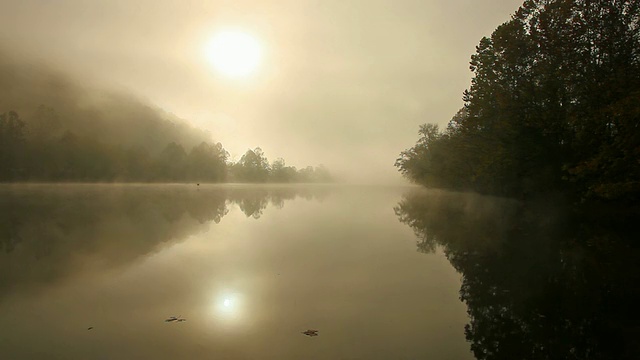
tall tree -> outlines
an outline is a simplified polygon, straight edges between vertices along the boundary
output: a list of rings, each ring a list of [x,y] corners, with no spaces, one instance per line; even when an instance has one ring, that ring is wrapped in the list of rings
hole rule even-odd
[[[636,105],[640,90],[640,2],[628,0],[527,0],[513,16],[511,20],[498,27],[491,36],[481,39],[469,66],[474,76],[470,87],[464,94],[464,112],[457,115],[444,133],[421,137],[415,147],[403,153],[396,165],[403,174],[412,180],[429,186],[470,189],[486,193],[520,196],[550,191],[576,192],[578,196],[614,199],[636,199],[640,194],[640,165],[636,160],[640,146],[637,134],[640,121]],[[461,167],[454,171],[448,163]]]
[[[224,149],[221,143],[211,144],[203,142],[191,150],[187,158],[188,166],[188,172],[190,179],[203,182],[205,181],[218,182],[224,181],[226,177],[227,166],[226,162],[229,154]]]
[[[259,146],[253,150],[249,149],[232,168],[232,170],[237,180],[248,182],[266,182],[269,176],[270,170],[270,166],[268,160]]]
[[[7,113],[0,114],[0,180],[15,180],[20,178],[23,174],[23,162],[26,154],[25,139],[25,124],[16,112],[11,111]]]

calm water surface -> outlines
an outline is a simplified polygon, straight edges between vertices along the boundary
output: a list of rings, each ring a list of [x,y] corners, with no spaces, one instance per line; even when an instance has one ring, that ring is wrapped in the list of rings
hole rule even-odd
[[[638,313],[640,270],[638,215],[620,212],[564,210],[557,204],[527,203],[472,195],[404,188],[331,186],[151,185],[2,185],[0,189],[0,359],[474,359],[639,359],[640,330]],[[312,338],[301,333],[311,328],[319,332]],[[173,315],[187,321],[164,322]]]
[[[394,210],[407,188],[288,186],[99,185],[2,186],[0,193],[2,224],[0,262],[0,347],[3,359],[463,359],[472,358],[463,330],[468,318],[464,304],[459,300],[460,276],[440,251],[428,256],[416,251],[416,237],[412,229],[399,222]],[[309,337],[300,333],[308,329],[318,330],[319,336]],[[169,316],[181,316],[185,322],[164,322]]]

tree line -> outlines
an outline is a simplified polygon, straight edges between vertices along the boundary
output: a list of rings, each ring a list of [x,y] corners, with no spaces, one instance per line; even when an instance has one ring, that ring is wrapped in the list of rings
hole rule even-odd
[[[509,21],[496,28],[490,37],[483,37],[471,58],[470,67],[474,75],[470,88],[463,94],[464,107],[453,117],[444,131],[433,124],[420,125],[419,139],[413,147],[401,153],[395,164],[399,171],[410,180],[429,187],[476,191],[482,193],[526,198],[537,194],[553,192],[570,195],[583,200],[636,201],[640,196],[640,74],[640,2],[633,0],[526,0]]]
[[[260,148],[250,149],[236,162],[231,161],[229,154],[220,143],[201,142],[187,151],[180,143],[170,142],[159,152],[153,153],[143,146],[123,146],[101,141],[95,137],[82,135],[62,127],[54,110],[41,105],[32,120],[27,124],[15,110],[0,114],[0,181],[50,181],[109,182],[114,181],[137,182],[275,182],[328,182],[332,180],[331,173],[323,166],[299,168],[285,165],[284,159],[280,158],[270,163]]]

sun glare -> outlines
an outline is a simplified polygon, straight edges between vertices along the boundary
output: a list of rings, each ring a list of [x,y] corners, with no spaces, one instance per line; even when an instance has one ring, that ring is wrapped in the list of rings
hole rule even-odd
[[[228,77],[235,78],[241,78],[246,77],[254,72],[260,64],[262,56],[262,49],[260,44],[255,38],[248,34],[240,31],[224,31],[215,35],[207,44],[205,50],[206,57],[218,72]]]
[[[236,319],[240,317],[242,312],[242,297],[240,294],[232,292],[225,292],[217,297],[214,304],[214,311],[216,316],[231,319]]]

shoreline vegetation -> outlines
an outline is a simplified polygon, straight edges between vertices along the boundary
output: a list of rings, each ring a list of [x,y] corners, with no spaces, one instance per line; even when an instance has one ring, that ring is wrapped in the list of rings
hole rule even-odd
[[[154,154],[145,147],[134,145],[129,146],[117,145],[102,141],[95,137],[83,136],[62,127],[55,110],[40,105],[30,122],[24,122],[17,112],[11,111],[0,114],[0,182],[75,182],[194,183],[323,183],[333,182],[333,177],[323,165],[298,169],[287,165],[282,157],[269,162],[261,148],[249,149],[237,162],[229,161],[229,154],[220,143],[201,142],[187,151],[182,144],[172,141]]]
[[[441,252],[461,276],[460,300],[466,304],[469,320],[463,332],[476,359],[531,358],[638,358],[637,322],[629,317],[640,294],[636,285],[640,271],[637,220],[640,214],[640,19],[640,0],[527,0],[510,19],[480,41],[469,65],[474,75],[469,89],[463,94],[464,105],[443,130],[434,124],[420,125],[418,143],[401,153],[394,166],[408,179],[423,188],[405,195],[394,209],[399,221],[414,230],[417,251],[427,253]]]
[[[331,173],[323,165],[298,168],[287,165],[281,157],[270,162],[260,147],[248,149],[238,161],[231,161],[230,155],[219,142],[213,142],[215,135],[191,125],[186,121],[126,92],[105,88],[92,87],[90,79],[79,79],[41,64],[31,64],[28,59],[20,59],[0,49],[0,106],[0,182],[123,182],[164,183],[168,182],[201,183],[241,182],[246,183],[314,183],[335,181]]]
[[[442,131],[436,124],[421,124],[417,144],[401,153],[394,166],[410,181],[428,187],[526,199],[548,196],[562,196],[577,202],[601,202],[634,204],[640,197],[640,73],[640,2],[628,0],[587,1],[526,0],[507,23],[500,25],[490,36],[482,39],[471,58],[470,68],[474,75],[470,87],[463,95],[464,105]]]

